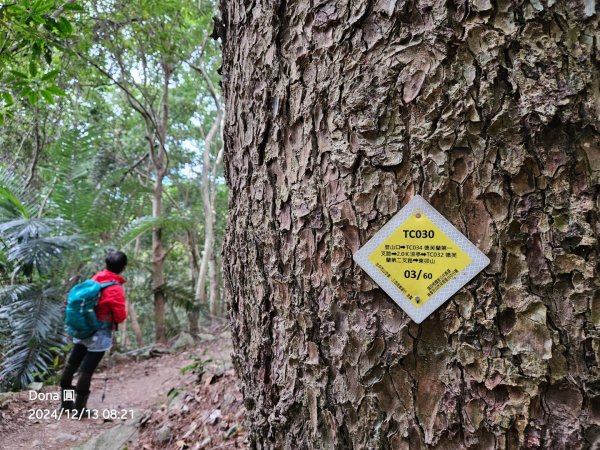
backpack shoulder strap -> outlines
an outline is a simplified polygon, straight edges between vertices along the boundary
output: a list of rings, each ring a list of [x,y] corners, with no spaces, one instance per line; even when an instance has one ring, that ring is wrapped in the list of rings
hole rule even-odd
[[[106,282],[108,283],[104,283],[100,284],[101,289],[103,289],[110,286],[115,285],[121,285],[121,283],[115,282]]]

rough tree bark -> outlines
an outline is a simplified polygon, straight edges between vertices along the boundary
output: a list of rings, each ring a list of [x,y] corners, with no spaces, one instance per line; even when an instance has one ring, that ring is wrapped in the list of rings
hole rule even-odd
[[[230,193],[229,223],[224,246],[225,284],[235,349],[235,366],[241,379],[249,421],[251,449],[445,449],[586,448],[600,442],[599,309],[598,262],[600,151],[600,37],[594,1],[550,1],[464,0],[273,2],[258,1],[247,7],[241,2],[223,1],[217,30],[224,42],[223,83],[226,98],[225,163]],[[487,254],[493,263],[421,325],[416,325],[352,262],[352,254],[418,192]]]

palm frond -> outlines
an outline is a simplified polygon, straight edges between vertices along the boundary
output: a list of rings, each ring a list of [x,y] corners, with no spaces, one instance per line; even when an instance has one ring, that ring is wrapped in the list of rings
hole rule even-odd
[[[163,227],[164,228],[171,231],[174,231],[194,228],[197,224],[198,221],[197,218],[191,215],[176,215],[172,214],[164,218]]]
[[[0,232],[13,241],[18,242],[46,234],[49,230],[49,224],[41,220],[26,218],[19,218],[0,223]]]
[[[197,222],[190,217],[170,215],[169,216],[157,218],[150,216],[143,216],[133,220],[130,224],[123,228],[114,241],[121,246],[124,246],[130,243],[139,236],[151,231],[156,227],[160,227],[169,230],[179,230],[193,228]]]
[[[11,218],[15,218],[19,217],[26,218],[31,217],[35,212],[35,202],[33,199],[33,192],[27,189],[23,180],[4,168],[0,167],[0,217]]]
[[[6,286],[0,289],[0,308],[7,305],[17,301],[21,298],[26,298],[32,295],[32,291],[35,291],[39,288],[34,284],[15,284]]]
[[[3,340],[0,350],[0,384],[22,387],[33,381],[37,374],[45,373],[52,358],[52,347],[60,346],[64,340],[62,328],[62,304],[54,288],[43,287],[42,283],[49,278],[44,275],[55,272],[67,251],[75,246],[78,238],[73,232],[73,227],[68,221],[41,217],[41,208],[21,181],[0,168],[0,238],[4,247],[1,253],[2,271],[6,273],[12,270],[12,282],[20,272],[26,276],[31,284],[12,284],[0,289],[0,334]],[[39,277],[33,276],[36,269]]]
[[[45,170],[47,179],[57,177],[62,181],[54,187],[49,200],[50,207],[60,216],[74,223],[85,234],[98,234],[105,230],[110,229],[114,218],[111,209],[106,207],[110,202],[110,192],[106,189],[107,183],[103,180],[112,170],[108,165],[98,163],[98,155],[106,153],[100,131],[93,128],[83,130],[75,129],[63,131],[60,137],[48,150],[51,155],[51,165],[39,170]]]
[[[121,231],[117,236],[115,240],[122,246],[127,245],[138,237],[150,231],[161,224],[162,219],[149,216],[143,216],[134,220],[121,230]]]
[[[167,301],[171,302],[175,305],[183,308],[189,311],[194,304],[194,293],[192,285],[189,283],[185,284],[179,283],[175,282],[167,282],[164,289],[165,294]]]
[[[19,214],[23,217],[29,217],[31,211],[28,211],[27,207],[19,200],[17,196],[12,193],[8,188],[4,186],[0,186],[0,208],[6,212],[11,216],[15,216]]]
[[[10,247],[8,253],[8,261],[16,263],[15,271],[19,271],[25,268],[29,271],[35,269],[41,275],[45,275],[51,271],[54,263],[63,256],[64,252],[75,247],[77,236],[54,236],[27,240]]]
[[[6,263],[13,263],[13,276],[22,271],[26,276],[31,277],[35,269],[39,275],[47,274],[58,258],[62,256],[65,250],[73,248],[77,238],[75,234],[66,235],[73,232],[73,226],[68,222],[61,219],[52,219],[36,217],[15,217],[6,215],[0,217],[0,235],[6,250]]]
[[[51,198],[51,203],[59,215],[72,222],[84,233],[89,234],[97,234],[112,227],[112,223],[114,220],[114,215],[111,209],[106,207],[106,203],[109,203],[108,198],[108,194],[101,187],[97,187],[89,184],[86,178],[74,178],[68,175],[65,175],[66,182],[56,187]]]
[[[0,289],[0,298],[14,300],[0,307],[0,320],[9,321],[11,331],[8,344],[0,365],[0,380],[4,380],[14,387],[24,387],[35,379],[36,373],[45,373],[53,357],[50,347],[62,345],[65,340],[61,325],[62,321],[62,305],[54,288],[41,288],[35,285],[21,285]]]

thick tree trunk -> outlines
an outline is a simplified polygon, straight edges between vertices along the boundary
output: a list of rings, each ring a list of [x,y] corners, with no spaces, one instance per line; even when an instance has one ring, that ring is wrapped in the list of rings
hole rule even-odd
[[[598,234],[600,159],[600,93],[598,16],[593,1],[524,2],[490,1],[332,2],[255,2],[250,10],[235,2],[222,2],[224,58],[226,177],[231,190],[229,220],[224,251],[226,297],[231,317],[237,374],[241,377],[250,426],[251,449],[447,449],[586,448],[600,441]],[[489,256],[493,263],[422,324],[417,326],[353,263],[352,255],[416,193],[424,197]]]

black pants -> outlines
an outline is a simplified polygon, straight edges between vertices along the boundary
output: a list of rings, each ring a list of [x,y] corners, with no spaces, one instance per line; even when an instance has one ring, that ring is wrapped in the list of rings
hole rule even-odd
[[[79,343],[75,344],[69,356],[61,378],[61,387],[64,389],[72,389],[72,382],[74,373],[79,369],[80,374],[76,389],[79,392],[89,392],[92,374],[97,367],[105,352],[92,352],[88,351],[84,344]]]

